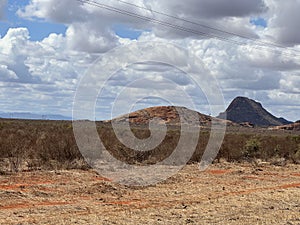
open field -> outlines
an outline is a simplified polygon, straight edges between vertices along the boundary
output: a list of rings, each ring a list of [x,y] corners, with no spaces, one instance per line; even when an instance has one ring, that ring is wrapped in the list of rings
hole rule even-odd
[[[267,224],[300,225],[300,132],[284,131],[274,131],[260,129],[229,127],[217,158],[207,171],[200,172],[196,164],[201,158],[210,133],[206,128],[201,131],[197,147],[188,165],[180,172],[162,183],[147,187],[130,187],[117,184],[91,170],[82,158],[75,141],[71,122],[45,121],[0,120],[0,224]],[[169,127],[165,140],[154,150],[143,152],[131,150],[121,145],[109,124],[97,123],[98,132],[105,146],[116,158],[127,163],[142,166],[153,164],[168,157],[178,142],[179,134],[178,127]],[[148,128],[136,126],[131,129],[138,138],[146,138],[149,134]]]
[[[221,163],[212,165],[206,172],[199,172],[196,164],[186,166],[181,172],[162,183],[155,186],[134,188],[118,185],[92,171],[72,170],[67,171],[29,172],[0,176],[0,224],[7,224],[280,224],[285,225],[300,224],[300,166],[292,164],[281,167],[274,166],[267,163],[254,167],[250,164]]]

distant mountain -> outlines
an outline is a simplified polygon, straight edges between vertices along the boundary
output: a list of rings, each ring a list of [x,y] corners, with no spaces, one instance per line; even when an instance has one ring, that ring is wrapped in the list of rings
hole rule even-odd
[[[14,112],[15,113],[0,112],[0,118],[15,119],[21,119],[38,120],[73,120],[71,119],[73,118],[60,115],[44,115],[29,113],[24,112],[20,113]]]
[[[180,122],[180,117],[178,111],[184,115],[184,120],[183,118],[185,124],[189,124],[191,125],[196,124],[196,120],[202,126],[206,127],[211,126],[211,121],[214,120],[221,124],[234,125],[234,123],[226,120],[214,118],[210,116],[202,114],[184,107],[166,106],[159,106],[157,107],[152,107],[136,111],[129,114],[124,115],[117,118],[113,119],[113,121],[118,123],[127,122],[134,125],[145,125],[149,124],[149,121],[156,118],[160,119],[159,123],[163,123],[167,125],[180,125],[181,121]],[[110,122],[109,120],[105,122]]]
[[[290,124],[291,122],[283,118],[278,118],[274,116],[265,109],[263,108],[262,104],[251,99],[244,97],[236,97],[232,102],[224,113],[221,113],[218,117],[218,118],[223,119],[227,119],[236,123],[243,123],[247,122],[252,124],[256,126],[266,127],[273,126],[278,126]]]

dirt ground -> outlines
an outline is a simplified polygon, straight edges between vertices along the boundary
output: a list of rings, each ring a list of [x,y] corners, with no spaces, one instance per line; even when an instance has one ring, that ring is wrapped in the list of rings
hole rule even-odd
[[[187,165],[180,173],[157,185],[148,187],[128,187],[116,184],[92,171],[84,171],[74,170],[70,171],[36,172],[28,172],[6,175],[0,175],[0,224],[240,224],[278,224],[295,225],[300,224],[300,165],[290,165],[279,167],[267,164],[255,168],[250,164],[238,164],[222,163],[213,165],[205,172],[199,172],[197,165]]]

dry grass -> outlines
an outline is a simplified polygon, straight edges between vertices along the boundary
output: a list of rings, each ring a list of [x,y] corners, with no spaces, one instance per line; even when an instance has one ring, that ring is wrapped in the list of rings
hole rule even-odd
[[[148,187],[128,187],[113,183],[110,177],[104,178],[88,168],[76,146],[71,122],[4,120],[0,120],[0,224],[300,224],[300,168],[298,164],[300,160],[300,134],[259,129],[243,129],[229,128],[218,156],[221,163],[214,163],[206,172],[200,172],[194,162],[200,161],[209,136],[209,131],[202,131],[197,148],[188,166],[177,174],[162,183]],[[179,129],[171,126],[164,141],[154,150],[147,152],[138,152],[127,148],[118,141],[110,125],[97,123],[99,135],[108,149],[116,158],[129,163],[142,165],[155,163],[167,157],[178,143]],[[133,132],[140,138],[149,137],[149,131],[141,127],[132,127]]]
[[[0,171],[4,172],[8,171],[17,172],[21,170],[60,169],[88,169],[88,165],[84,161],[78,149],[74,136],[71,122],[55,121],[38,121],[16,120],[0,120]],[[265,161],[270,161],[283,158],[294,163],[299,163],[300,159],[300,137],[299,133],[284,132],[250,128],[236,131],[235,128],[229,128],[225,136],[224,142],[221,148],[217,159],[225,159],[230,162],[258,159]],[[135,151],[124,146],[116,137],[110,124],[97,123],[99,135],[107,149],[118,159],[131,164],[151,164],[161,161],[169,156],[175,148],[179,140],[180,132],[177,127],[169,127],[167,134],[163,142],[156,148],[150,151]],[[203,130],[200,135],[198,144],[194,154],[189,162],[199,162],[205,149],[209,135],[209,131]],[[150,134],[148,129],[144,127],[132,127],[132,131],[140,138],[147,138]]]

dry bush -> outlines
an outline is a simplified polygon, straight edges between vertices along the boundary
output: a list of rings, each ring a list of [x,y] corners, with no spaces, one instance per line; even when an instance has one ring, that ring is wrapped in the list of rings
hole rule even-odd
[[[243,156],[244,147],[248,139],[249,140],[251,137],[251,135],[243,134],[231,133],[229,133],[225,135],[224,140],[221,147],[220,151],[217,157],[219,159],[223,158],[230,162],[242,160]]]
[[[295,151],[294,155],[292,157],[292,161],[297,164],[300,164],[300,143],[299,145],[298,143],[297,148]]]
[[[9,162],[9,170],[16,172],[25,169],[31,170],[44,169],[85,169],[89,168],[77,147],[72,128],[72,122],[12,120],[0,120],[0,161]],[[235,161],[243,161],[245,157],[261,159],[266,161],[283,158],[298,163],[300,162],[300,136],[287,134],[281,135],[277,135],[277,133],[264,133],[259,130],[259,133],[251,132],[247,133],[227,132],[219,153],[217,159],[223,158],[230,162]],[[180,131],[178,127],[168,127],[167,135],[161,144],[154,149],[149,151],[136,151],[128,148],[121,143],[117,138],[110,124],[97,123],[98,132],[101,139],[108,151],[117,159],[130,164],[154,164],[162,161],[172,154],[178,143],[180,136]],[[208,131],[200,131],[198,144],[189,162],[199,162],[207,145],[210,134]],[[135,136],[141,139],[148,138],[150,133],[147,127],[132,127],[131,129]],[[124,131],[124,137],[129,134]],[[181,157],[185,157],[184,152]],[[0,165],[6,165],[5,162]],[[96,154],[92,157],[100,155]]]
[[[73,133],[72,128],[70,128],[71,122],[42,121],[12,120],[2,120],[0,128],[0,158],[5,159],[9,159],[10,165],[10,170],[16,172],[23,169],[27,169],[32,170],[36,169],[49,168],[55,160],[59,164],[58,168],[63,167],[66,162],[71,162],[77,159],[83,159],[77,147]],[[57,167],[56,165],[51,167]]]
[[[178,143],[180,131],[178,130],[168,130],[165,138],[162,143],[153,150],[145,151],[139,151],[131,149],[122,144],[118,139],[115,134],[111,126],[107,125],[98,130],[101,139],[106,149],[116,158],[121,161],[131,164],[139,163],[143,163],[147,162],[152,164],[163,160],[169,156],[173,151]],[[138,139],[145,139],[149,137],[150,133],[148,129],[144,128],[132,128],[132,131]],[[128,135],[125,130],[121,137],[125,138]]]

